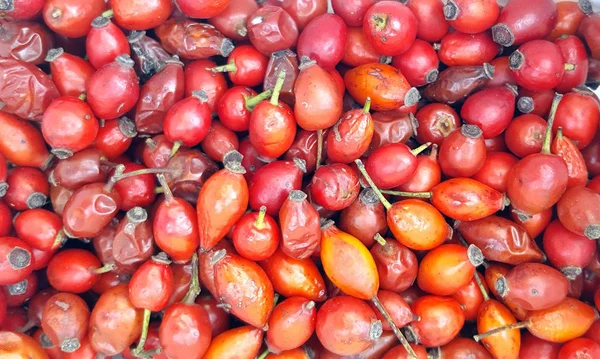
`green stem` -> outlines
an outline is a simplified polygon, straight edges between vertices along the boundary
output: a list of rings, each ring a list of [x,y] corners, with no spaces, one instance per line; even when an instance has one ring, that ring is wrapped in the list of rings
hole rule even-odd
[[[371,300],[375,306],[382,315],[386,321],[390,326],[392,330],[403,346],[410,356],[410,357],[414,359],[418,359],[417,355],[409,344],[406,338],[399,329],[394,322],[391,317],[389,313],[380,301],[376,294]]]
[[[563,96],[563,95],[555,92],[547,123],[546,129],[544,137],[544,140],[541,153],[546,154],[550,154],[550,148],[552,137],[552,130],[553,124],[558,106]]]
[[[282,70],[278,75],[276,83],[272,93],[270,101],[271,105],[276,106],[278,105],[279,101],[279,96],[285,80],[286,74],[286,70]]]
[[[257,218],[254,224],[255,227],[260,230],[261,229],[262,229],[265,227],[264,220],[266,214],[266,210],[267,210],[266,206],[261,206],[259,210]]]
[[[101,15],[102,17],[111,18],[114,16],[114,12],[113,9],[111,9],[104,11]]]
[[[363,113],[367,114],[368,113],[369,113],[371,105],[371,98],[369,97],[367,97],[365,101],[365,103],[363,107]]]
[[[370,186],[376,194],[380,201],[388,211],[391,206],[390,202],[384,197],[382,193],[377,187],[367,172],[362,161],[360,159],[356,159],[355,162],[356,163],[359,170],[363,175],[363,176],[369,184]]]
[[[190,287],[186,295],[182,301],[184,303],[193,304],[197,297],[200,293],[199,274],[199,270],[198,266],[199,266],[197,253],[194,253],[192,260],[192,276],[191,280]]]
[[[486,289],[485,288],[481,280],[481,278],[479,278],[479,273],[476,271],[474,275],[474,278],[481,292],[484,299],[484,301],[488,301],[490,299]]]
[[[229,72],[234,73],[237,71],[237,67],[235,63],[233,62],[231,62],[221,66],[217,66],[212,68],[208,68],[208,70],[210,70],[213,72]]]
[[[385,190],[381,190],[382,193],[391,195],[404,197],[419,198],[429,199],[432,195],[431,192],[407,192],[403,191]]]
[[[385,239],[378,233],[377,232],[374,236],[374,240],[382,246],[385,246],[387,243]]]
[[[263,353],[259,354],[261,355],[256,358],[258,359],[264,359],[269,355],[270,351],[269,349],[266,349]]]
[[[416,156],[422,152],[426,149],[431,145],[431,142],[428,142],[410,151],[414,156]]]
[[[137,357],[140,357],[140,355],[143,351],[146,342],[151,315],[151,311],[148,309],[144,309],[143,324],[142,332],[139,340],[138,344],[135,349],[132,350],[132,354]]]
[[[270,90],[263,91],[263,92],[252,97],[246,97],[245,100],[245,106],[248,111],[252,112],[255,107],[261,102],[266,99],[270,98],[273,93],[273,90],[269,89]]]
[[[77,97],[82,101],[86,101],[87,97],[86,93],[82,93]]]
[[[116,269],[116,265],[113,263],[108,263],[110,264],[106,264],[99,268],[94,269],[93,272],[97,274],[102,274],[110,272]]]
[[[165,201],[168,203],[172,201],[173,201],[174,197],[166,180],[166,179],[163,174],[158,174],[157,177],[163,191],[165,197]]]
[[[182,145],[182,141],[175,141],[173,144],[173,146],[169,156],[169,158],[172,158],[177,152],[181,146]]]
[[[576,66],[574,64],[566,63],[565,63],[564,67],[565,71],[571,71],[575,70]]]

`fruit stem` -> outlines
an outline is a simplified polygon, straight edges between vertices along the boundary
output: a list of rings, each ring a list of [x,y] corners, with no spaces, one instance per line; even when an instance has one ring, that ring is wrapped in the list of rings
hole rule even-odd
[[[111,18],[114,16],[114,12],[113,9],[108,9],[110,10],[105,11],[102,13],[101,14],[102,17]]]
[[[157,174],[157,178],[163,191],[165,198],[165,202],[169,203],[174,200],[174,197],[166,180],[166,179],[163,174]]]
[[[271,351],[267,348],[265,351],[260,354],[261,355],[256,358],[258,359],[265,359],[268,355],[270,352]]]
[[[79,99],[82,101],[86,101],[87,97],[86,93],[82,93],[78,96],[78,100]]]
[[[159,174],[170,173],[174,172],[174,170],[166,168],[145,168],[147,169],[142,169],[122,174],[122,175],[117,178],[117,181],[128,178],[142,175],[151,174]]]
[[[369,97],[367,97],[365,101],[365,103],[363,107],[363,113],[368,114],[370,110],[371,104],[371,98]]]
[[[563,96],[563,95],[555,92],[551,108],[548,119],[541,153],[546,154],[550,154],[550,148],[552,137],[552,130],[553,124],[558,106]]]
[[[385,246],[387,243],[385,239],[380,235],[382,234],[376,233],[374,236],[374,240],[382,246]]]
[[[562,125],[561,127],[560,125],[557,129],[557,131],[556,138],[561,139],[562,139],[563,135]]]
[[[392,330],[401,343],[408,353],[410,357],[414,359],[418,359],[417,355],[409,344],[406,338],[395,324],[390,315],[385,308],[376,294],[371,300],[375,306],[385,319],[392,329]]]
[[[377,187],[367,172],[362,161],[360,159],[356,159],[355,162],[356,163],[359,170],[363,175],[381,202],[388,211],[391,206],[391,205],[389,201],[384,197],[382,193]]]
[[[151,315],[151,311],[148,309],[144,309],[143,324],[142,332],[139,340],[138,344],[135,349],[132,350],[132,354],[137,357],[139,357],[142,352],[146,342],[149,326],[150,319]]]
[[[564,65],[564,70],[567,71],[571,71],[575,70],[576,66],[574,64],[566,63]]]
[[[482,339],[501,332],[506,330],[519,329],[528,327],[531,323],[528,321],[524,322],[521,322],[501,327],[496,328],[481,334],[473,336],[474,340],[478,342]]]
[[[65,235],[64,230],[61,229],[57,234],[55,238],[55,240],[52,247],[53,249],[58,247],[59,246],[68,239]]]
[[[160,194],[164,193],[164,188],[159,186],[160,187],[155,187],[154,192],[156,194]]]
[[[323,143],[323,130],[319,129],[318,131],[317,129],[317,151],[316,166],[316,170],[320,167],[322,159]]]
[[[275,308],[277,305],[280,299],[280,295],[277,293],[274,294],[273,304],[273,308]]]
[[[485,288],[482,282],[478,272],[475,272],[474,277],[475,280],[481,292],[484,299],[484,302],[488,301],[490,299],[486,289]]]
[[[437,144],[433,144],[431,147],[431,150],[429,156],[432,160],[436,160],[438,155],[438,146]]]
[[[113,174],[109,179],[105,186],[104,187],[104,191],[107,192],[111,192],[114,187],[116,183],[120,178],[122,176],[125,169],[125,165],[120,164],[116,166],[115,165],[115,170]]]
[[[116,265],[113,263],[108,263],[99,268],[94,269],[93,272],[96,274],[102,274],[110,272],[116,269]]]
[[[275,86],[272,93],[270,101],[271,105],[276,106],[278,105],[279,101],[279,96],[285,80],[286,74],[286,70],[279,72]]]
[[[382,193],[391,195],[404,197],[419,198],[429,199],[432,195],[431,192],[407,192],[403,191],[385,190],[381,190]]]
[[[198,266],[199,266],[197,253],[194,254],[191,261],[192,263],[192,275],[190,287],[186,295],[182,301],[182,303],[193,304],[197,297],[201,291],[199,283],[198,275],[199,270]]]
[[[267,208],[265,207],[267,206],[261,206],[259,210],[258,215],[254,224],[254,226],[258,229],[262,229],[265,227],[264,220]]]
[[[431,142],[428,142],[410,151],[414,156],[416,156],[422,152],[430,146],[431,146]]]
[[[182,141],[178,140],[173,143],[173,146],[170,153],[169,158],[172,158],[177,152],[181,146],[182,145]]]
[[[269,89],[270,90],[263,91],[263,92],[252,97],[245,97],[245,106],[248,111],[252,112],[257,105],[264,100],[270,98],[273,93],[273,90]]]
[[[234,73],[237,71],[237,67],[235,63],[233,62],[231,62],[221,66],[217,66],[212,68],[207,68],[207,70],[209,70],[213,72],[229,72]]]

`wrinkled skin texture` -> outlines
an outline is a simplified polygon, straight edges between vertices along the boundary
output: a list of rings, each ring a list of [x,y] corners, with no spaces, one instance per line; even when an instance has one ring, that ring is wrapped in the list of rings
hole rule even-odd
[[[5,105],[1,110],[15,115],[21,118],[36,121],[40,121],[45,110],[55,98],[59,97],[59,93],[51,78],[38,68],[31,64],[10,58],[2,58],[0,62],[0,99]]]
[[[440,72],[436,81],[425,88],[423,93],[426,98],[435,101],[450,104],[462,100],[472,93],[482,88],[486,83],[490,76],[486,74],[485,66],[455,66]]]
[[[508,264],[515,265],[527,262],[540,262],[545,257],[539,248],[536,243],[521,226],[505,218],[496,216],[490,216],[479,220],[467,222],[456,221],[455,228],[467,242],[476,246],[481,249],[486,259]]]
[[[228,56],[233,48],[231,41],[227,39],[217,30],[211,25],[207,24],[197,23],[187,19],[178,19],[174,18],[166,21],[156,28],[155,31],[163,46],[170,53],[179,55],[183,58],[192,60],[201,59],[206,59],[214,55]]]
[[[307,201],[306,196],[300,201],[290,196],[284,202],[279,212],[279,221],[282,234],[281,248],[284,253],[292,257],[299,259],[308,258],[319,248],[321,237],[320,218],[318,213],[311,204]]]
[[[52,36],[45,27],[37,23],[31,22],[21,22],[10,21],[2,23],[0,30],[0,57],[10,57],[36,65],[44,64],[47,51],[52,48],[54,44],[54,40]]]

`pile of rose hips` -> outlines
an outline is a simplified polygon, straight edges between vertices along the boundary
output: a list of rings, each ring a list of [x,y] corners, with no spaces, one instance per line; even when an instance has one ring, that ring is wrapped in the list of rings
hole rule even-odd
[[[563,359],[600,358],[600,254],[600,101],[588,86],[600,83],[600,18],[589,1],[511,0],[501,9],[494,0],[412,0],[405,1],[333,0],[331,14],[326,0],[9,0],[1,2],[0,82],[0,357],[30,359],[157,358],[274,358]]]

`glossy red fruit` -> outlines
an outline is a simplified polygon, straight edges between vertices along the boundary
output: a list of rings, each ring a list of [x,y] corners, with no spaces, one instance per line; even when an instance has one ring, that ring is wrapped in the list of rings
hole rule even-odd
[[[532,1],[520,0],[509,2],[501,11],[496,24],[492,28],[492,32],[494,41],[506,47],[514,45],[520,45],[529,41],[538,39],[542,39],[549,35],[557,21],[557,7],[554,1],[548,0],[536,0]],[[531,19],[529,22],[523,23],[524,18]]]
[[[4,199],[5,203],[11,208],[18,211],[23,211],[29,209],[38,208],[44,206],[47,200],[49,193],[49,184],[45,175],[39,170],[35,168],[23,167],[16,167],[9,172],[6,182],[8,186]]]
[[[532,40],[522,45],[514,52],[509,56],[509,64],[518,85],[530,90],[542,90],[555,88],[561,82],[565,69],[565,65],[563,57],[559,47],[549,41],[543,40]]]
[[[230,152],[231,160],[224,160],[225,168],[212,175],[205,183],[202,187],[199,194],[196,208],[199,231],[200,248],[205,251],[211,249],[224,237],[243,215],[247,208],[249,195],[248,185],[244,177],[245,170],[237,160],[239,153],[235,152]]]
[[[208,22],[214,26],[227,37],[235,41],[239,41],[247,39],[248,32],[246,24],[248,19],[259,7],[255,1],[251,0],[236,0],[230,1],[229,5],[221,12],[219,14],[208,19]]]
[[[292,17],[283,8],[267,5],[254,12],[247,20],[247,27],[249,40],[256,49],[268,56],[274,52],[287,49],[296,45],[298,37],[298,28]]]
[[[505,192],[508,180],[508,175],[513,166],[518,162],[518,158],[511,154],[506,152],[488,152],[483,165],[478,172],[473,175],[472,178],[491,187],[500,192]]]
[[[89,310],[87,304],[79,296],[68,293],[59,293],[49,298],[44,307],[41,324],[45,334],[54,345],[60,348],[62,352],[71,353],[80,348],[88,329]]]
[[[172,142],[188,147],[192,147],[197,145],[205,138],[209,131],[212,120],[211,111],[208,102],[208,98],[206,94],[201,92],[194,92],[191,96],[179,101],[172,106],[167,113],[164,120],[164,132],[167,139]]]
[[[215,280],[216,290],[218,295],[231,313],[243,321],[258,328],[263,328],[267,323],[270,315],[273,309],[274,297],[273,287],[265,272],[262,268],[255,263],[233,253],[229,253],[225,250],[220,250],[215,252],[211,261],[216,263],[214,268],[215,272]]]
[[[276,353],[301,347],[311,336],[314,332],[317,313],[315,302],[301,297],[291,297],[276,305],[269,319],[269,329],[266,335],[266,342],[270,351]]]
[[[140,90],[139,81],[133,68],[134,63],[128,55],[120,55],[112,62],[104,66],[91,76],[87,85],[87,89],[88,103],[97,116],[104,119],[114,119],[123,115],[133,108],[137,102]]]
[[[382,324],[377,318],[374,311],[365,302],[350,296],[337,296],[327,301],[319,310],[317,314],[316,325],[316,334],[320,341],[327,350],[339,355],[355,355],[369,348],[382,334]],[[330,330],[335,322],[336,331]]]
[[[176,262],[186,262],[190,260],[198,247],[199,241],[199,234],[197,218],[194,208],[190,203],[181,198],[174,197],[163,175],[157,175],[165,194],[165,200],[160,203],[154,213],[153,224],[154,239],[157,246],[166,253]]]
[[[367,171],[377,186],[382,189],[390,189],[401,185],[410,180],[417,168],[417,159],[416,155],[426,147],[422,146],[415,150],[411,150],[407,145],[400,143],[395,144],[390,144],[380,147],[372,152],[365,165]],[[399,166],[393,165],[402,163]]]
[[[443,10],[444,4],[434,0],[409,0],[406,5],[413,12],[418,24],[417,31],[417,37],[422,40],[432,43],[439,41],[448,33],[450,26],[445,19]]]
[[[568,279],[573,279],[577,276],[582,273],[582,269],[588,265],[593,259],[596,249],[596,243],[584,236],[572,232],[563,226],[560,221],[556,220],[549,224],[544,233],[543,240],[544,249],[549,261],[554,267],[559,269]]]
[[[468,97],[465,101],[461,109],[461,117],[463,121],[469,124],[478,126],[481,130],[485,139],[492,138],[497,136],[504,132],[509,125],[513,117],[516,99],[516,89],[506,86],[504,87],[493,87],[484,89]]]
[[[208,349],[211,341],[211,327],[208,314],[201,305],[191,304],[184,302],[174,304],[168,308],[166,310],[159,329],[159,333],[160,343],[167,358],[179,359],[188,358],[198,359],[202,358]]]
[[[312,131],[323,130],[332,126],[338,121],[342,113],[343,98],[337,86],[335,81],[327,72],[324,68],[310,60],[304,58],[300,65],[300,72],[294,84],[293,90],[295,97],[294,115],[299,126],[308,131]]]
[[[576,143],[578,148],[582,149],[589,145],[592,141],[600,123],[600,105],[594,95],[584,91],[574,91],[564,94],[561,101],[557,107],[555,120],[553,126],[553,130],[556,134],[558,127],[561,127],[564,135]]]
[[[32,1],[26,0],[14,0],[8,8],[2,10],[2,16],[8,16],[14,19],[21,20],[27,20],[33,18],[40,13],[44,5],[44,0],[36,0]]]
[[[251,142],[258,154],[267,158],[277,158],[287,151],[293,143],[296,132],[296,123],[293,112],[289,106],[279,100],[279,94],[281,90],[286,76],[286,72],[280,72],[277,79],[277,83],[273,91],[273,95],[269,101],[265,100],[260,102],[254,109],[251,116],[249,126],[249,137]]]
[[[392,65],[400,70],[412,87],[419,87],[433,82],[436,80],[439,73],[438,69],[439,63],[438,55],[432,46],[424,40],[416,39],[407,51],[399,55],[392,58]]]
[[[562,273],[552,267],[538,263],[523,263],[514,267],[504,276],[499,277],[494,284],[495,289],[502,300],[513,303],[520,308],[529,311],[537,311],[546,309],[554,306],[561,302],[567,295],[568,289],[568,281]]]
[[[90,30],[93,19],[100,15],[106,9],[106,4],[104,0],[94,0],[84,4],[74,0],[53,0],[46,1],[43,10],[43,17],[46,24],[53,31],[59,34],[72,38],[77,38],[85,36]]]
[[[495,24],[500,12],[499,6],[496,1],[488,0],[471,1],[459,0],[452,0],[447,2],[444,8],[444,16],[451,26],[458,31],[463,33],[474,34],[482,32],[490,28]]]
[[[44,251],[57,249],[61,245],[65,235],[62,231],[62,220],[58,215],[51,211],[40,208],[27,210],[22,212],[15,218],[14,223],[15,230],[19,238],[34,248]]]
[[[241,217],[235,225],[232,235],[232,241],[237,252],[242,256],[249,260],[258,261],[269,258],[278,248],[281,237],[281,232],[273,217],[266,214],[266,207],[261,207],[260,211],[248,213]]]
[[[505,135],[506,145],[511,152],[518,157],[523,157],[537,153],[541,151],[544,140],[544,135],[546,127],[546,121],[540,116],[532,114],[526,114],[514,118],[509,124],[506,130]]]
[[[121,29],[110,20],[110,18],[103,16],[98,16],[92,23],[92,27],[86,38],[86,53],[91,64],[98,69],[111,62],[118,56],[124,54],[130,55],[130,47],[127,38]],[[98,44],[102,44],[101,48]]]
[[[319,167],[313,176],[311,184],[311,198],[317,204],[322,206],[326,209],[334,211],[341,210],[347,207],[358,198],[360,187],[359,179],[357,172],[347,165],[339,163],[332,164]]]
[[[446,175],[452,177],[470,177],[479,171],[484,163],[487,152],[484,139],[482,135],[482,130],[476,125],[463,125],[460,130],[456,130],[446,137],[442,143],[439,150],[439,162],[442,172]]]
[[[306,173],[304,161],[296,158],[294,160],[276,161],[271,162],[263,166],[256,171],[249,184],[249,203],[251,208],[255,210],[259,210],[261,206],[266,206],[268,214],[274,217],[278,215],[281,207],[291,191],[301,189],[303,175]]]
[[[103,267],[99,259],[95,255],[88,251],[81,249],[68,249],[55,254],[48,265],[47,272],[48,280],[54,289],[59,291],[73,293],[82,293],[91,289],[99,279],[100,274],[114,269],[114,264],[108,264]]]
[[[592,240],[600,238],[600,207],[600,195],[585,187],[572,187],[565,192],[557,203],[557,212],[560,222],[569,230],[579,235],[583,235]]]
[[[2,279],[0,279],[0,285],[9,285],[17,283],[27,278],[33,270],[32,248],[26,242],[14,237],[0,237],[0,252],[2,255],[0,263],[0,271],[2,274]]]
[[[90,107],[83,101],[74,97],[66,96],[55,99],[45,112],[42,121],[42,133],[46,141],[52,148],[51,152],[61,159],[69,157],[74,153],[84,149],[89,146],[95,139],[98,133],[99,128],[99,124]]]
[[[588,74],[588,59],[584,44],[578,37],[572,36],[560,37],[553,42],[560,48],[565,64],[565,71],[560,83],[556,86],[555,90],[562,93],[568,92],[575,88],[582,86],[586,81]]]
[[[521,334],[521,345],[519,353],[519,358],[524,359],[528,359],[545,358],[552,359],[557,358],[558,353],[561,347],[561,343],[554,343],[538,338],[527,332]]]
[[[3,129],[4,136],[0,136],[0,151],[8,161],[18,166],[38,167],[44,169],[50,165],[52,158],[46,147],[42,134],[33,124],[28,121],[17,119],[17,117],[4,112],[0,112],[0,125]]]
[[[229,56],[226,64],[212,68],[212,71],[219,72],[227,72],[230,80],[232,81],[234,85],[241,86],[255,87],[262,84],[267,68],[268,62],[268,58],[251,45],[242,45],[236,47]]]
[[[414,41],[417,35],[417,19],[410,9],[404,4],[392,1],[384,1],[375,4],[369,8],[365,14],[363,22],[363,31],[370,42],[378,53],[387,56],[394,56],[399,55],[407,51]]]
[[[467,34],[459,32],[450,32],[443,38],[438,46],[438,55],[441,62],[449,66],[468,66],[481,65],[488,63],[496,57],[500,50],[500,46],[493,41],[490,32],[483,32],[475,34]]]
[[[298,55],[301,59],[305,56],[316,61],[318,65],[326,69],[335,67],[341,60],[344,55],[344,51],[346,43],[346,35],[347,29],[343,19],[339,16],[335,14],[323,14],[310,21],[303,30],[298,38],[297,51]]]
[[[455,300],[451,298],[426,295],[416,300],[411,307],[414,314],[420,317],[421,319],[410,324],[408,328],[413,337],[423,345],[429,347],[439,346],[447,344],[454,339],[462,328],[465,320],[464,313],[459,303]]]
[[[425,143],[430,142],[439,146],[445,138],[456,129],[460,127],[460,118],[454,109],[446,104],[436,103],[432,103],[424,106],[417,112],[415,116],[418,124],[416,133],[416,138],[419,143]]]
[[[46,61],[50,63],[50,72],[60,94],[64,96],[79,96],[83,93],[85,93],[88,80],[95,72],[94,67],[87,61],[77,56],[67,53],[61,48],[56,48],[48,51],[46,57]]]
[[[128,348],[141,335],[143,320],[143,310],[135,308],[129,300],[129,293],[127,284],[120,284],[102,294],[93,308],[90,316],[88,336],[92,347],[97,353],[110,356],[119,354]],[[113,330],[118,327],[119,331]]]
[[[147,30],[156,27],[165,21],[170,16],[173,9],[173,2],[165,0],[156,0],[140,3],[140,2],[124,0],[110,0],[109,3],[114,13],[114,17],[118,25],[129,30]]]
[[[570,341],[564,344],[558,353],[558,359],[575,359],[588,356],[586,357],[594,358],[600,356],[600,344],[593,341],[593,340],[586,338],[578,338]]]

